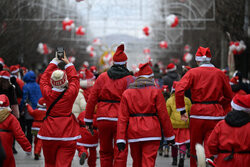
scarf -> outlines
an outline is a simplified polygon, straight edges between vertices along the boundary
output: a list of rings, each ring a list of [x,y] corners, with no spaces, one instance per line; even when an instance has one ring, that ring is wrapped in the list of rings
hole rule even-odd
[[[1,123],[9,116],[10,112],[8,109],[4,109],[0,111],[0,123]]]
[[[140,78],[140,77],[136,79],[135,82],[131,83],[129,86],[129,88],[141,88],[151,86],[155,86],[155,85],[154,81],[148,78]]]

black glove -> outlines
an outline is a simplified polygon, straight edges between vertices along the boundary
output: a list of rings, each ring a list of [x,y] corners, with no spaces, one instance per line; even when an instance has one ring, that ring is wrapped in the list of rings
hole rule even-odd
[[[181,116],[182,115],[186,113],[186,110],[182,110],[184,111],[180,111]]]
[[[85,122],[85,124],[93,137],[94,134],[93,127],[93,123],[91,122]]]
[[[80,159],[80,163],[79,161],[80,165],[84,165],[86,157],[87,156],[86,153],[82,153]]]
[[[117,146],[119,151],[123,151],[125,148],[126,144],[124,143],[117,143]]]
[[[175,143],[175,139],[171,140],[167,140],[167,144],[170,145],[174,145]]]

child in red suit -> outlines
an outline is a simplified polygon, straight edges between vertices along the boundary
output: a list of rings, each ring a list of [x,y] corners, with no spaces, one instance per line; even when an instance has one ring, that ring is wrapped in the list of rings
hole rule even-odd
[[[89,167],[95,167],[96,165],[96,158],[97,160],[96,152],[96,148],[98,145],[98,133],[95,122],[94,120],[93,129],[94,134],[93,135],[85,128],[85,124],[84,120],[85,116],[85,111],[84,111],[80,113],[77,119],[78,119],[81,128],[80,130],[82,138],[81,136],[81,138],[77,140],[77,148],[80,159],[80,165],[83,165],[86,158],[88,157],[88,163]],[[87,150],[89,150],[89,155],[87,151]]]
[[[0,96],[0,140],[6,154],[6,158],[3,163],[3,167],[15,167],[15,161],[12,150],[13,139],[15,138],[19,144],[20,144],[24,151],[25,151],[29,154],[31,154],[32,149],[31,145],[22,130],[18,120],[17,120],[15,116],[11,114],[11,110],[9,106],[9,100],[7,96],[3,94],[1,95]]]
[[[34,148],[34,152],[35,160],[39,160],[39,158],[41,151],[42,146],[42,142],[38,137],[37,139],[37,134],[40,129],[41,126],[43,122],[43,120],[46,115],[46,105],[44,97],[40,98],[37,105],[37,109],[33,110],[31,106],[28,104],[26,104],[27,108],[28,111],[30,115],[34,118],[34,122],[32,124],[32,129],[31,127],[32,133],[35,137],[34,144],[35,144]]]

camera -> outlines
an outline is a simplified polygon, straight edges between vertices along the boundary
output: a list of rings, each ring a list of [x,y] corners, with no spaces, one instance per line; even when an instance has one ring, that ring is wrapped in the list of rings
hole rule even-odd
[[[62,60],[63,57],[64,59],[64,48],[62,47],[57,47],[56,50],[56,54],[58,59],[61,60]]]

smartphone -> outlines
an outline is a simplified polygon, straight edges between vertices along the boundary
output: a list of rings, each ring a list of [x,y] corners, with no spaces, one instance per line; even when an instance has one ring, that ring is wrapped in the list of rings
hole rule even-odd
[[[64,48],[62,47],[57,47],[56,50],[57,57],[59,60],[63,60],[61,59],[64,58]]]

